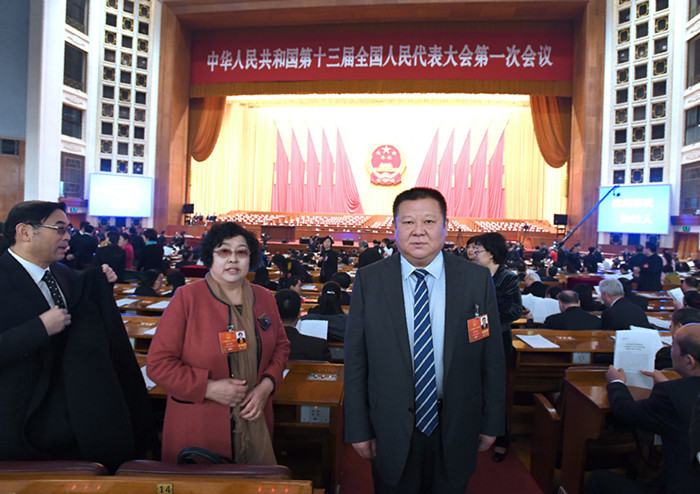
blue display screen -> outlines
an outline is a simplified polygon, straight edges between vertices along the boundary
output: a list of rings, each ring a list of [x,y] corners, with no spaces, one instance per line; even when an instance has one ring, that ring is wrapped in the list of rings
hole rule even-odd
[[[670,222],[670,185],[645,185],[643,186],[621,186],[616,189],[600,204],[598,212],[598,232],[607,232],[657,234],[668,234]],[[603,198],[612,187],[600,187],[599,198]]]

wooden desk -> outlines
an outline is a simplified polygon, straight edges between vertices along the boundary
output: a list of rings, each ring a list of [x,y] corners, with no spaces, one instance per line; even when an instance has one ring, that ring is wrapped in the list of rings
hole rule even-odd
[[[184,477],[146,478],[118,476],[82,477],[67,479],[14,479],[0,480],[0,494],[10,493],[45,494],[64,492],[74,492],[98,494],[136,494],[195,493],[222,494],[234,492],[238,494],[266,494],[277,493],[300,494],[313,494],[311,481],[297,480],[274,480],[231,478],[193,477]]]
[[[129,337],[134,339],[134,350],[138,352],[147,353],[153,335],[144,333],[157,327],[160,319],[159,317],[151,316],[143,316],[123,315],[122,318]]]
[[[322,452],[322,482],[328,494],[335,493],[338,485],[343,449],[343,398],[344,368],[342,364],[299,362],[289,362],[288,367],[289,371],[282,384],[273,397],[275,416],[275,425],[274,442],[278,447],[284,436],[292,437],[296,436],[307,437],[315,434],[320,438]],[[327,422],[308,422],[308,417],[327,417]],[[315,380],[324,375],[334,376],[335,380]]]
[[[563,434],[561,484],[568,494],[582,493],[582,480],[585,462],[586,442],[600,437],[603,431],[606,417],[610,410],[606,386],[605,370],[574,371],[567,373],[564,382],[564,396]],[[635,400],[646,399],[650,394],[650,390],[641,388],[628,387]]]
[[[154,308],[149,306],[155,303],[172,300],[168,297],[156,297],[134,296],[122,297],[124,296],[115,296],[115,300],[118,304],[119,301],[124,299],[133,300],[133,302],[120,306],[119,307],[120,312],[132,312],[139,315],[161,315],[165,308]]]

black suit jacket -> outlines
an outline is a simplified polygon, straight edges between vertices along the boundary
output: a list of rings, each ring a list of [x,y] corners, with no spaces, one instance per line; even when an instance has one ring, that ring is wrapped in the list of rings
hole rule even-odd
[[[338,270],[338,256],[337,252],[331,249],[331,250],[325,251],[321,254],[322,260],[318,262],[321,269],[319,280],[323,283],[330,281],[332,277]]]
[[[78,232],[71,237],[69,243],[69,253],[74,255],[74,259],[70,262],[75,269],[84,269],[84,268],[92,265],[93,257],[98,245],[97,240],[90,235]]]
[[[401,272],[401,257],[397,255],[358,270],[353,288],[350,312],[345,342],[345,440],[352,444],[376,438],[377,454],[374,464],[375,471],[387,484],[395,484],[403,473],[415,424],[414,374],[404,306]],[[505,394],[505,367],[498,311],[494,287],[489,270],[456,256],[443,254],[446,295],[443,394],[442,412],[440,417],[444,459],[448,478],[456,485],[465,484],[475,469],[479,433],[498,437],[504,432]],[[491,335],[470,344],[466,322],[474,317],[477,304],[480,314],[488,313]]]
[[[563,330],[593,330],[601,328],[601,319],[578,307],[569,307],[564,312],[548,316],[543,323],[544,328]]]
[[[523,295],[532,294],[535,296],[542,298],[545,298],[548,286],[543,283],[538,281],[531,284],[531,285],[524,288],[522,293]]]
[[[700,377],[687,377],[656,384],[653,388],[650,397],[644,400],[635,401],[625,384],[619,383],[608,384],[607,389],[611,408],[617,417],[636,428],[658,434],[662,439],[665,458],[664,473],[666,478],[665,493],[674,494],[682,494],[696,492],[697,488],[689,462],[690,457],[689,432],[692,408],[700,391]]]
[[[610,307],[604,310],[601,315],[601,321],[602,329],[613,330],[629,329],[631,325],[643,327],[651,327],[647,317],[643,310],[638,306],[623,297],[619,299]]]
[[[290,351],[289,360],[305,360],[326,361],[330,361],[330,352],[328,342],[323,339],[301,334],[295,327],[289,326],[284,326],[287,337],[290,343]]]
[[[381,260],[383,258],[378,248],[371,247],[364,250],[360,255],[357,263],[356,268],[360,268]]]
[[[144,456],[153,436],[147,393],[110,288],[100,270],[88,270],[79,278],[67,267],[54,262],[50,268],[68,302],[73,321],[63,332],[50,337],[38,316],[49,309],[49,304],[27,272],[8,252],[0,257],[0,389],[3,395],[0,401],[0,460],[16,460],[78,459],[101,462],[114,469],[123,461]]]
[[[119,246],[113,245],[108,245],[103,247],[99,247],[96,252],[93,261],[93,266],[98,267],[106,263],[112,268],[117,276],[117,282],[123,282],[124,278],[124,274],[126,267],[126,254]]]
[[[644,263],[640,266],[641,268],[638,279],[637,290],[642,291],[658,291],[662,290],[661,276],[663,264],[661,257],[656,254],[652,254],[651,256],[647,257]]]
[[[138,263],[138,271],[145,271],[150,269],[154,269],[160,272],[163,272],[163,260],[164,252],[163,247],[157,244],[147,244],[141,251]]]

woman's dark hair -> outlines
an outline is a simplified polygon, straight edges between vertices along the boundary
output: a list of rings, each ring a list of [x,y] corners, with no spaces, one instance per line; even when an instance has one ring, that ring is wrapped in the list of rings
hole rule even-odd
[[[149,228],[143,232],[143,236],[149,241],[156,241],[158,237],[158,233],[155,229]]]
[[[250,252],[250,266],[255,266],[259,261],[259,243],[255,236],[250,232],[236,223],[232,222],[227,222],[214,225],[201,243],[201,259],[203,263],[207,268],[211,268],[213,261],[213,251],[222,245],[225,240],[238,236],[243,236]]]
[[[555,286],[549,286],[546,290],[545,294],[545,298],[547,298],[558,299],[558,295],[563,291],[561,287]]]
[[[581,308],[587,311],[594,311],[599,309],[594,302],[592,295],[592,288],[588,284],[584,283],[577,283],[572,289],[579,294],[580,304]]]
[[[107,233],[107,238],[110,244],[116,246],[118,243],[119,239],[119,235],[117,232],[111,231]]]
[[[331,280],[337,283],[341,288],[345,289],[349,288],[351,283],[351,279],[350,275],[346,272],[338,272],[332,275]]]
[[[255,271],[254,280],[251,282],[255,284],[263,285],[270,282],[269,274],[267,268],[264,266],[262,266]]]
[[[56,210],[66,211],[66,207],[65,203],[57,202],[51,202],[34,200],[22,202],[14,206],[10,211],[5,222],[5,235],[10,246],[14,245],[16,241],[15,235],[17,225],[22,223],[36,227],[44,222]]]
[[[171,293],[175,293],[176,289],[186,284],[186,278],[182,272],[178,270],[173,270],[167,275],[166,279],[168,283],[172,288]]]
[[[481,247],[492,255],[494,264],[500,265],[504,263],[507,255],[507,250],[505,238],[501,234],[494,232],[490,232],[479,236],[478,243]]]
[[[341,306],[341,288],[336,282],[330,281],[323,285],[322,292],[318,300],[318,314],[325,315],[331,315],[343,313]]]
[[[475,244],[475,245],[479,243],[481,237],[480,235],[476,235],[469,238],[466,243],[465,246],[469,246],[470,245]]]
[[[151,288],[155,282],[162,273],[160,271],[153,269],[149,269],[141,274],[140,285],[146,287]]]
[[[130,242],[130,237],[128,233],[119,233],[120,237],[127,241],[129,244]]]

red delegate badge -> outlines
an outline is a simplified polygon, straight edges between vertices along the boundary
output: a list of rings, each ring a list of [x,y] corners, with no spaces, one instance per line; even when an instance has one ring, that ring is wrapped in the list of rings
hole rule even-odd
[[[479,340],[489,336],[489,326],[488,315],[485,314],[468,320],[468,324],[469,342],[472,343]]]
[[[241,330],[242,331],[227,331],[219,333],[219,337],[222,353],[226,354],[236,352],[247,350],[246,332]]]

